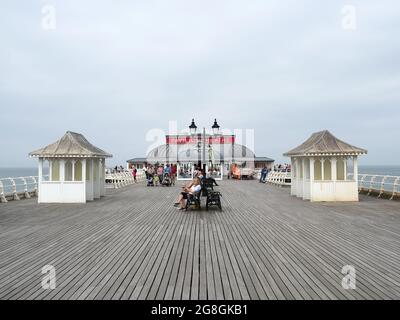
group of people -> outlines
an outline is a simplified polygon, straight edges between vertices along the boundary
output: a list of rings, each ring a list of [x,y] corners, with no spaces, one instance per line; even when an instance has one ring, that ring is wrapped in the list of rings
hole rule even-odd
[[[291,166],[292,165],[284,163],[286,164],[276,164],[274,167],[274,171],[283,172],[291,172]]]
[[[160,164],[162,165],[149,165],[144,167],[144,172],[146,176],[147,181],[152,181],[152,182],[155,186],[162,185],[165,178],[166,179],[170,179],[170,184],[175,185],[177,169],[176,165],[165,164],[167,165]]]
[[[121,164],[120,166],[116,166],[113,168],[113,172],[111,173],[121,173],[125,172],[125,170],[123,166]]]

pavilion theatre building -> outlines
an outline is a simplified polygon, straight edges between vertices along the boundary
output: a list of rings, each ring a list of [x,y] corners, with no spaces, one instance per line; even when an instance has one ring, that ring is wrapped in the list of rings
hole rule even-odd
[[[197,166],[202,168],[216,179],[221,180],[228,175],[232,165],[236,165],[243,170],[252,172],[265,166],[271,169],[275,161],[266,157],[259,158],[255,156],[254,152],[245,146],[236,143],[236,135],[220,135],[219,128],[216,119],[212,128],[212,133],[207,133],[205,129],[198,134],[194,119],[189,127],[190,134],[168,135],[165,138],[165,144],[157,147],[150,151],[146,158],[135,158],[127,161],[128,168],[137,167],[135,168],[140,169],[149,164],[153,165],[158,164],[177,164],[177,170],[178,180],[188,180],[192,179],[194,170]]]

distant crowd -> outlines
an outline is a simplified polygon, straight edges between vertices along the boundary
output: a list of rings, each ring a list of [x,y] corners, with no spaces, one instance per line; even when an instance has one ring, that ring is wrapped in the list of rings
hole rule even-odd
[[[286,164],[276,164],[274,167],[274,171],[283,172],[291,172],[291,166],[292,165],[284,163]]]
[[[145,174],[148,186],[169,185],[175,185],[177,170],[177,166],[173,164],[172,165],[168,164],[164,165],[162,164],[160,165],[149,165],[145,166],[143,170]]]

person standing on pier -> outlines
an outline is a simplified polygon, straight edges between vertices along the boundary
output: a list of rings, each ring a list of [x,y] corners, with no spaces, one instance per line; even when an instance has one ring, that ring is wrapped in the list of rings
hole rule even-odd
[[[134,166],[133,169],[132,173],[134,178],[134,182],[137,183],[137,170]]]
[[[159,165],[157,169],[157,173],[156,173],[158,177],[160,183],[161,185],[163,181],[163,177],[164,169],[163,165]]]
[[[175,164],[171,165],[171,184],[174,185],[175,185],[176,178],[177,172],[177,165],[173,165]]]
[[[264,166],[261,172],[260,183],[265,183],[268,172],[268,170],[266,166]]]

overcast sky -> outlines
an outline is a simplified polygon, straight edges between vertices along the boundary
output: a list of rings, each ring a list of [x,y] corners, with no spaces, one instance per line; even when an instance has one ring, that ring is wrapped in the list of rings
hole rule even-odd
[[[327,129],[343,140],[369,150],[369,154],[362,159],[363,164],[400,164],[400,4],[398,0],[308,1],[227,0],[213,1],[166,0],[94,1],[62,0],[32,1],[1,0],[0,9],[0,167],[35,166],[35,161],[28,158],[28,153],[55,141],[68,130],[83,133],[92,143],[115,155],[109,164],[123,164],[126,159],[144,155],[151,142],[146,141],[146,134],[153,128],[168,130],[168,121],[176,120],[180,129],[186,128],[194,116],[198,126],[210,127],[216,117],[223,129],[255,129],[255,151],[257,156],[268,156],[284,162],[283,153],[304,141],[312,132]],[[353,5],[356,10],[355,24],[348,8],[342,11],[345,5]]]

